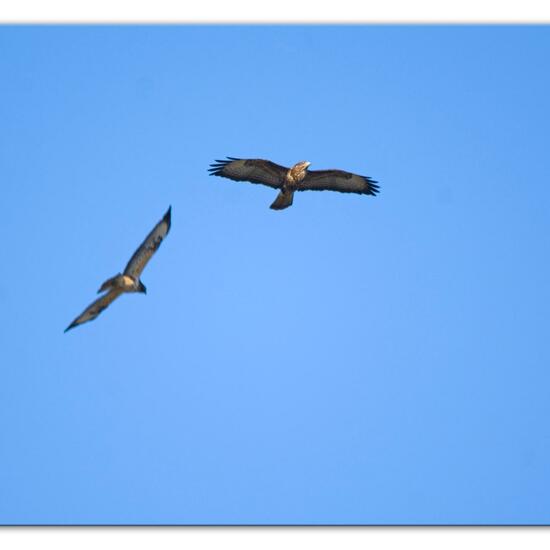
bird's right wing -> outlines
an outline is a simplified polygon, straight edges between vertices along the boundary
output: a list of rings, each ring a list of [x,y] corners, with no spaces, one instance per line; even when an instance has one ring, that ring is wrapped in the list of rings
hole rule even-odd
[[[253,183],[263,184],[276,189],[280,189],[288,169],[270,161],[259,159],[239,159],[231,157],[227,157],[228,160],[216,160],[209,169],[210,175],[225,177],[237,181],[247,181]]]
[[[123,291],[117,288],[111,288],[111,290],[96,300],[85,309],[83,313],[76,318],[65,330],[65,332],[79,325],[94,319],[114,301]]]
[[[147,263],[158,249],[171,228],[171,205],[160,222],[158,222],[132,256],[124,270],[124,274],[132,277],[136,280],[138,280]]]

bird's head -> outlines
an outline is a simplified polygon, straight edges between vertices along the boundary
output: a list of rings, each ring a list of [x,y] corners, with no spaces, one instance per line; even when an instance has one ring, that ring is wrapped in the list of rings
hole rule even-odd
[[[293,166],[291,170],[293,176],[295,180],[299,181],[305,177],[305,174],[307,170],[311,163],[307,161],[302,161],[297,163]]]
[[[140,281],[139,280],[138,292],[146,294],[147,292],[146,286]]]

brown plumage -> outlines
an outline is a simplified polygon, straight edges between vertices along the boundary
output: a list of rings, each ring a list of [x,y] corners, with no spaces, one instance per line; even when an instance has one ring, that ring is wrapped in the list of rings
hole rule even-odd
[[[135,292],[146,293],[146,288],[140,278],[142,271],[169,232],[171,225],[171,206],[160,222],[158,222],[132,256],[124,271],[105,281],[101,286],[98,292],[108,291],[91,304],[66,328],[65,332],[81,324],[94,319],[116,299],[122,294]]]
[[[245,181],[262,184],[281,191],[270,207],[279,211],[292,205],[295,191],[315,190],[319,191],[328,190],[349,193],[375,195],[380,191],[376,181],[366,176],[361,176],[341,170],[332,170],[309,171],[310,162],[304,161],[300,162],[289,168],[277,164],[267,160],[259,159],[242,159],[227,157],[227,160],[216,160],[209,170],[211,175],[224,177],[237,181]]]

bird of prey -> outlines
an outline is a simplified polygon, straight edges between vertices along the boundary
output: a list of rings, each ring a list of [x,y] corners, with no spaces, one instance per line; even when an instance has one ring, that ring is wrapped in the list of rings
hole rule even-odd
[[[290,168],[282,166],[268,160],[258,159],[240,159],[228,156],[226,160],[216,160],[209,169],[210,175],[225,177],[237,181],[244,181],[263,184],[281,191],[269,208],[276,210],[282,210],[292,205],[294,191],[316,190],[321,191],[326,190],[371,195],[377,195],[379,188],[376,181],[366,176],[361,176],[345,171],[332,169],[328,170],[311,171],[307,170],[311,163],[306,161],[299,162]]]
[[[140,278],[141,274],[147,263],[160,246],[170,229],[171,223],[171,205],[163,218],[152,230],[134,253],[123,272],[116,275],[105,281],[101,286],[98,293],[108,291],[91,304],[66,328],[65,332],[79,325],[94,319],[123,293],[146,293],[146,288]]]

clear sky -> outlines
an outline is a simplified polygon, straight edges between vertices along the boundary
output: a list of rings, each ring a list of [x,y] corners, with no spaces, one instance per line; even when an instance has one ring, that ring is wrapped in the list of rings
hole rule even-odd
[[[0,264],[0,523],[383,524],[550,523],[550,361],[548,323],[550,297],[550,168],[548,160],[550,27],[305,27],[281,27],[0,27],[0,184],[4,259]],[[226,156],[266,158],[285,165],[309,159],[312,169],[341,168],[379,180],[378,197],[309,192],[296,195],[293,207],[277,213],[268,208],[276,193],[270,188],[208,176],[208,163]],[[141,276],[149,293],[123,296],[94,321],[63,334],[68,324],[94,299],[101,282],[123,269],[132,253],[171,204],[172,230]]]

